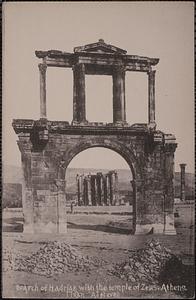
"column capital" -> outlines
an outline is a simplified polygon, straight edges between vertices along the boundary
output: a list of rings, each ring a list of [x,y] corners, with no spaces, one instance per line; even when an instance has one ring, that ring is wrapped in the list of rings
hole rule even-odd
[[[186,166],[186,164],[184,163],[180,163],[182,164],[179,164],[181,168],[185,168]]]
[[[115,65],[114,67],[113,65],[113,70],[115,74],[116,72],[121,74],[125,74],[126,70],[126,66],[122,65]]]
[[[153,69],[149,70],[148,69],[147,74],[150,76],[155,76],[156,70],[151,70]]]
[[[47,68],[47,64],[43,63],[39,63],[38,66],[41,73],[45,73]]]
[[[77,63],[73,65],[72,68],[73,71],[78,70],[85,71],[85,64],[83,63]]]

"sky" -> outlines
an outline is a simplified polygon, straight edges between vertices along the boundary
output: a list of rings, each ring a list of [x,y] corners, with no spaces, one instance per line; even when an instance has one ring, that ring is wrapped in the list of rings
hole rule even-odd
[[[21,118],[30,119],[39,119],[40,115],[39,108],[40,103],[39,92],[39,75],[38,66],[39,60],[35,55],[35,50],[48,50],[53,49],[72,52],[74,47],[95,42],[102,38],[105,42],[127,50],[128,54],[159,58],[160,61],[156,67],[156,84],[155,88],[156,104],[156,118],[157,128],[167,133],[173,133],[176,137],[178,145],[175,155],[175,169],[179,172],[179,163],[187,163],[187,172],[194,172],[194,13],[194,3],[186,1],[118,2],[35,2],[3,2],[3,160],[6,164],[21,165],[20,153],[16,142],[17,138],[11,124],[13,119]],[[47,68],[47,115],[49,120],[65,120],[71,122],[72,116],[73,79],[71,69]],[[88,76],[86,78],[86,100],[87,120],[92,121],[112,122],[112,80],[110,76]],[[147,73],[126,72],[126,94],[127,120],[130,124],[147,122]],[[106,168],[123,168],[127,166],[121,157],[116,153],[108,149],[88,149],[77,156],[71,163],[72,167],[101,168],[98,157],[102,158],[103,164]]]

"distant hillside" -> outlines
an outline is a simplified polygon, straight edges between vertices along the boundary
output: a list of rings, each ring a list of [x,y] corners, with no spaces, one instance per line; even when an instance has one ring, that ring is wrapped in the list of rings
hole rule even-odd
[[[66,172],[66,178],[67,192],[71,193],[76,191],[76,175],[79,174],[87,174],[91,173],[91,174],[99,172],[106,173],[110,170],[104,169],[91,169],[85,168],[86,169],[72,168],[68,168]],[[7,165],[5,169],[4,167],[3,174],[3,182],[6,183],[22,183],[22,171],[21,167]],[[131,170],[121,169],[117,169],[119,181],[119,189],[122,190],[129,190],[131,189],[130,180],[132,179],[132,175],[130,171]],[[186,194],[189,195],[193,195],[194,193],[195,186],[194,181],[195,179],[194,174],[190,173],[186,173]],[[175,197],[179,197],[180,195],[180,172],[175,172],[175,177],[174,181],[175,189]]]
[[[3,189],[2,206],[3,208],[8,207],[21,207],[22,205],[22,185],[19,183],[6,183],[3,185]]]

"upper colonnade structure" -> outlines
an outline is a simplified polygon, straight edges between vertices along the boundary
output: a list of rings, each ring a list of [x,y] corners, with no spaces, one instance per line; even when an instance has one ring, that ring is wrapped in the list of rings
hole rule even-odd
[[[21,152],[21,158],[23,170],[23,198],[24,232],[38,233],[42,232],[55,233],[65,233],[67,224],[66,217],[66,183],[65,176],[67,167],[73,158],[82,151],[94,147],[104,147],[112,150],[121,155],[129,166],[132,174],[133,204],[133,233],[138,234],[154,230],[155,233],[175,234],[173,214],[174,192],[173,180],[174,176],[174,155],[177,145],[175,136],[156,129],[155,114],[155,67],[160,59],[126,54],[125,50],[105,43],[102,39],[98,42],[75,48],[73,53],[69,53],[55,50],[43,51],[36,51],[36,56],[43,61],[39,62],[40,80],[40,118],[36,120],[20,119],[13,120],[13,127],[18,137],[18,145]],[[71,68],[73,72],[73,119],[71,123],[64,121],[51,121],[47,119],[46,76],[48,67],[54,67]],[[113,123],[90,122],[86,119],[85,74],[110,75],[113,79]],[[148,123],[134,124],[128,124],[126,120],[125,75],[127,71],[146,72],[148,82]]]
[[[40,76],[40,118],[47,118],[46,107],[46,75],[47,67],[55,67],[72,68],[73,72],[73,120],[72,124],[88,124],[86,117],[85,84],[85,75],[108,75],[112,76],[113,82],[113,123],[118,124],[126,124],[125,78],[126,72],[129,71],[145,72],[148,76],[148,122],[150,127],[154,128],[156,124],[155,123],[155,71],[153,68],[159,61],[159,59],[133,55],[126,55],[127,51],[112,45],[106,44],[101,38],[98,42],[74,48],[74,53],[69,53],[56,50],[44,51],[36,51],[36,56],[42,59],[42,63],[39,64]]]

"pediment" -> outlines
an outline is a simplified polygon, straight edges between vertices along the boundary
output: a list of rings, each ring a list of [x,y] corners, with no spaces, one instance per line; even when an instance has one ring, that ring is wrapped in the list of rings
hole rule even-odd
[[[127,51],[112,45],[108,44],[105,43],[104,40],[100,39],[98,42],[89,44],[83,46],[75,47],[74,50],[75,53],[85,52],[88,53],[93,53],[116,54],[126,54],[127,52]]]

